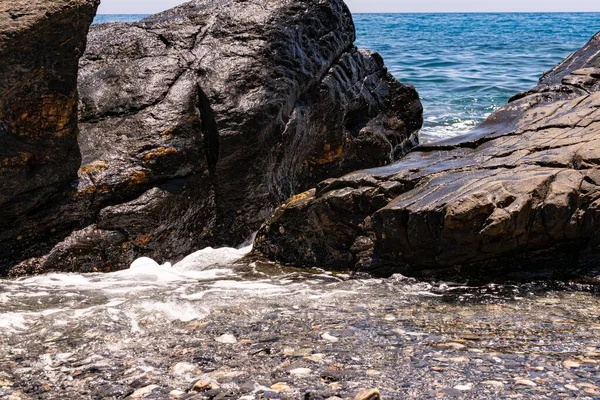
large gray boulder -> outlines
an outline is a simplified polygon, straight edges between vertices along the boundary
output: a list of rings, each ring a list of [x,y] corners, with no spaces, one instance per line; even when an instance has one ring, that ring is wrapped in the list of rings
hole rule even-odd
[[[113,270],[127,267],[136,257],[149,256],[160,262],[175,261],[205,246],[240,245],[256,231],[276,206],[290,196],[310,188],[323,179],[338,176],[360,168],[384,165],[399,157],[416,143],[416,134],[422,123],[422,108],[415,89],[398,83],[387,71],[379,54],[354,48],[355,30],[350,12],[342,0],[275,0],[246,1],[197,0],[131,24],[116,23],[93,26],[90,32],[88,49],[81,61],[79,77],[80,107],[80,146],[83,159],[78,190],[93,216],[84,227],[74,232],[38,262],[41,270]]]
[[[77,75],[79,58],[84,52],[88,30],[100,0],[12,0],[0,2],[0,275],[4,275],[14,262],[46,251],[81,223],[79,212],[71,206],[75,190],[73,186],[81,161],[77,140]]]
[[[598,276],[600,213],[600,33],[586,45],[543,76],[535,89],[516,96],[471,133],[461,137],[421,146],[391,166],[356,172],[341,178],[324,181],[316,189],[296,197],[280,208],[261,230],[256,241],[256,251],[273,259],[297,265],[374,271],[378,269],[415,275],[493,275],[514,276],[523,269],[547,276],[564,277],[570,274]]]

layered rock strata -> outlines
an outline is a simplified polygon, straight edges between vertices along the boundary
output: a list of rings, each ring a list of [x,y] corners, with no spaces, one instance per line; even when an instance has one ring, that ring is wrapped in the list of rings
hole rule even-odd
[[[297,265],[370,270],[385,268],[390,272],[418,275],[507,273],[521,270],[557,272],[559,278],[563,273],[596,271],[600,256],[598,245],[600,221],[600,45],[599,33],[588,44],[543,76],[535,88],[514,98],[468,135],[420,146],[398,162],[390,166],[356,172],[338,179],[325,180],[315,189],[294,198],[280,208],[262,229],[256,241],[256,251],[273,259]]]

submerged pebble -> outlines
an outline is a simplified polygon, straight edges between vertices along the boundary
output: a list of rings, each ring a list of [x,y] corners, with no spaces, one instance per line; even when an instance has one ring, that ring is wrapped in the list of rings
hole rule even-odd
[[[224,344],[233,344],[237,343],[237,340],[235,336],[230,334],[225,334],[221,336],[220,336],[215,339],[215,341]]]
[[[325,340],[330,342],[335,343],[339,341],[339,338],[338,338],[334,336],[329,334],[329,332],[325,332],[321,337]]]
[[[304,377],[309,376],[312,372],[312,370],[308,368],[295,368],[297,369],[290,370],[290,374],[293,375],[300,377]]]

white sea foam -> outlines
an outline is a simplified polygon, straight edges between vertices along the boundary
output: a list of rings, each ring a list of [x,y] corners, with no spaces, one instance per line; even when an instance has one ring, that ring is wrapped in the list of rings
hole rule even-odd
[[[18,301],[7,301],[5,312],[0,315],[0,330],[9,334],[30,328],[34,324],[53,330],[80,325],[93,338],[104,327],[111,330],[123,330],[130,333],[145,333],[153,326],[181,321],[185,323],[203,319],[215,309],[224,305],[234,306],[254,298],[268,298],[277,297],[311,299],[327,299],[338,295],[345,296],[354,294],[352,290],[334,287],[344,280],[327,273],[311,275],[312,279],[298,280],[294,273],[281,275],[274,278],[260,272],[240,260],[253,249],[249,246],[240,249],[228,248],[215,249],[207,248],[192,254],[174,265],[167,263],[161,265],[150,258],[141,258],[132,263],[129,269],[112,273],[74,274],[50,274],[11,281],[0,281],[0,292],[7,293],[2,299],[18,298]]]
[[[239,290],[262,290],[260,291],[269,290],[285,290],[280,286],[276,285],[262,281],[241,281],[224,280],[220,281],[217,281],[209,285],[214,288],[228,289]]]
[[[121,281],[142,283],[163,285],[167,283],[191,281],[196,280],[210,280],[231,275],[232,271],[228,269],[197,270],[191,268],[187,270],[177,267],[171,267],[170,264],[160,265],[149,259],[134,261],[134,267],[127,270],[116,272],[111,275],[105,277],[105,279],[116,278]]]
[[[207,315],[205,312],[198,309],[189,303],[184,303],[168,302],[166,303],[149,301],[141,303],[139,308],[141,313],[145,314],[152,313],[159,313],[165,316],[170,321],[174,321],[178,320],[184,322],[202,319]]]
[[[6,303],[10,301],[11,301],[12,297],[11,294],[7,293],[0,293],[0,303]]]
[[[248,246],[240,249],[228,248],[218,248],[220,249],[207,248],[194,253],[188,256],[174,265],[174,269],[183,270],[194,270],[203,269],[214,266],[220,266],[231,265],[251,252],[253,246]]]
[[[427,143],[451,138],[465,134],[469,132],[478,125],[481,121],[473,119],[470,119],[448,122],[449,123],[437,122],[444,119],[444,116],[437,117],[433,116],[426,119],[431,124],[422,128],[419,134],[421,143]]]
[[[211,290],[207,290],[195,293],[189,294],[183,294],[179,297],[182,299],[190,301],[196,301],[204,299],[206,295],[210,294],[211,293],[216,293],[223,292],[223,290],[215,289],[209,289]]]
[[[2,328],[2,331],[8,333],[9,331],[12,332],[19,330],[25,329],[26,325],[25,319],[24,317],[24,313],[16,313],[10,312],[8,313],[0,313],[0,328]]]
[[[169,263],[161,265],[149,258],[141,258],[134,261],[129,269],[105,274],[96,273],[87,275],[68,273],[52,273],[8,282],[10,286],[11,292],[1,294],[0,302],[7,302],[11,296],[39,296],[48,294],[45,290],[65,289],[102,290],[124,292],[120,287],[128,287],[133,290],[143,284],[160,285],[176,282],[204,280],[213,280],[232,275],[231,265],[242,258],[252,250],[250,246],[241,249],[227,248],[214,249],[208,248],[192,254],[173,266]],[[19,288],[35,288],[35,291],[27,290],[19,290]]]
[[[26,329],[27,327],[28,320],[34,320],[43,317],[45,317],[62,312],[58,309],[48,309],[38,312],[10,312],[0,313],[0,333],[5,333],[5,334],[17,332]]]
[[[185,322],[204,318],[207,313],[200,302],[208,293],[241,290],[231,283],[220,288],[211,288],[210,284],[223,279],[231,279],[236,277],[235,264],[252,250],[251,245],[240,249],[230,248],[206,248],[190,255],[173,266],[169,263],[161,265],[148,257],[134,260],[129,269],[110,273],[77,274],[73,273],[53,273],[9,281],[0,281],[0,303],[7,305],[6,312],[0,314],[0,329],[4,334],[26,329],[32,323],[52,314],[60,313],[51,322],[53,326],[64,326],[70,321],[90,321],[104,318],[107,323],[126,323],[134,333],[142,330],[140,321],[147,317],[157,320],[173,321],[177,320]],[[254,287],[241,285],[247,290],[275,290],[275,285],[258,284]],[[205,289],[200,291],[195,287],[200,286]]]
[[[49,274],[41,275],[19,280],[19,283],[23,286],[45,288],[67,287],[72,286],[81,286],[89,283],[89,279],[80,274],[62,273],[64,274],[53,273]]]

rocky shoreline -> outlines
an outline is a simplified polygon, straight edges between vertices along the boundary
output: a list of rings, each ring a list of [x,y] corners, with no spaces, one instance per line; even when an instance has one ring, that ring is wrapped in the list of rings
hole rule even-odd
[[[149,257],[161,262],[176,262],[199,248],[241,245],[263,224],[255,243],[255,254],[290,265],[383,274],[401,273],[425,278],[440,277],[583,279],[595,282],[599,278],[597,232],[600,99],[600,35],[546,74],[534,89],[516,96],[468,135],[416,147],[418,131],[424,121],[417,91],[390,76],[379,54],[354,48],[355,29],[347,6],[340,0],[323,3],[270,2],[268,8],[236,2],[191,2],[135,23],[111,23],[94,26],[86,36],[97,2],[83,0],[47,8],[25,2],[5,7],[0,45],[5,63],[36,77],[22,93],[17,76],[2,74],[3,103],[1,192],[0,275],[15,276],[53,271],[104,272],[126,269],[138,257]],[[41,29],[59,29],[77,37],[39,52],[26,39]],[[10,50],[16,45],[30,48],[16,58]],[[53,57],[62,59],[62,64],[40,65]]]
[[[0,396],[1,400],[232,399],[380,400],[385,399],[600,399],[598,223],[600,202],[600,35],[544,76],[536,87],[515,97],[468,136],[415,147],[423,118],[417,90],[392,78],[379,54],[355,48],[352,17],[342,0],[197,0],[135,23],[89,26],[99,2],[95,0],[15,0],[0,4],[0,88]],[[209,246],[238,246],[266,221],[252,247],[196,250]]]
[[[516,278],[585,279],[598,282],[600,276],[598,238],[598,206],[600,202],[598,158],[600,151],[600,33],[589,43],[542,77],[536,87],[511,99],[509,104],[493,113],[486,121],[467,135],[419,146],[393,165],[353,173],[338,179],[326,180],[310,191],[295,197],[276,211],[259,232],[255,248],[258,253],[274,260],[294,265],[338,269],[353,265],[356,271],[398,273],[421,277],[462,276],[496,279]]]
[[[239,246],[256,231],[276,206],[290,196],[314,186],[322,179],[339,176],[357,169],[389,164],[415,145],[422,122],[422,107],[415,89],[397,82],[387,71],[379,54],[354,47],[355,30],[349,10],[341,0],[302,2],[283,0],[274,2],[194,1],[134,23],[99,24],[91,27],[85,54],[84,43],[78,43],[78,53],[67,47],[58,55],[30,44],[28,49],[47,59],[66,57],[73,65],[81,55],[78,83],[79,97],[79,136],[57,134],[39,148],[53,148],[45,157],[47,163],[70,169],[57,189],[58,202],[47,193],[32,200],[32,209],[22,207],[22,196],[2,180],[2,210],[19,203],[14,212],[2,212],[3,231],[0,240],[0,274],[13,276],[51,271],[112,271],[127,268],[135,259],[144,256],[172,263],[206,246]],[[4,154],[0,163],[10,165],[20,179],[6,177],[26,191],[30,180],[49,182],[32,162],[16,165]],[[91,12],[85,27],[47,15],[44,20],[57,24],[51,29],[84,36],[91,21]],[[0,137],[6,140],[25,135],[6,117]],[[58,138],[69,138],[69,151],[82,153],[78,173],[74,169],[80,158],[63,153]],[[36,5],[17,2],[3,12],[11,15],[23,6],[36,11]],[[15,67],[36,74],[40,67],[23,62]],[[26,30],[42,29],[37,20],[22,20]],[[15,38],[1,38],[0,47],[10,50]],[[23,144],[10,145],[12,154],[23,154]],[[23,114],[23,120],[35,125],[34,112]],[[57,2],[56,9],[69,9],[71,2]],[[20,81],[3,73],[2,78],[14,85]],[[75,101],[74,74],[70,74],[71,90]],[[67,116],[75,128],[75,109]],[[47,66],[55,76],[64,72]],[[47,96],[44,92],[31,91],[30,95]]]

